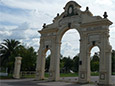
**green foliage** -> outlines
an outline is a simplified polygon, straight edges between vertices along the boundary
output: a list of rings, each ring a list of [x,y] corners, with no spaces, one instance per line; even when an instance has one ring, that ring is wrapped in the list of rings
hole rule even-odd
[[[112,72],[115,72],[115,50],[112,50]]]
[[[10,74],[7,76],[0,76],[0,79],[12,79],[13,77],[12,76],[14,75]]]
[[[96,54],[92,57],[90,65],[91,65],[91,71],[93,72],[98,71],[99,73],[99,58],[97,54],[95,53]]]
[[[112,75],[115,75],[115,72],[112,72]]]
[[[79,68],[79,56],[77,54],[73,59],[73,70],[74,72],[78,72]]]
[[[4,42],[0,44],[0,64],[1,62],[0,67],[4,67],[4,68],[8,67],[8,72],[12,72],[10,71],[13,70],[13,66],[15,58],[14,59],[16,51],[16,50],[19,46],[20,42],[12,39],[11,40],[7,39],[5,40],[4,41]]]
[[[33,47],[25,48],[24,46],[20,46],[18,53],[22,58],[22,62],[21,69],[23,71],[31,71],[35,70],[36,64],[36,60],[37,56],[35,51],[34,51]]]
[[[62,59],[63,63],[63,72],[69,73],[70,71],[71,70],[72,70],[73,65],[73,61],[70,57],[66,58],[68,57],[65,57]]]
[[[51,55],[49,55],[46,59],[45,68],[46,72],[49,72],[50,63],[50,59]]]
[[[20,56],[22,57],[22,61],[21,68],[22,71],[35,71],[36,64],[36,60],[37,56],[35,50],[34,51],[33,47],[26,47],[20,44],[20,42],[12,39],[11,40],[7,39],[3,41],[4,42],[0,44],[0,67],[7,68],[8,68],[8,73],[13,72],[14,65],[15,59],[15,57]],[[61,54],[60,57],[61,55],[60,60],[60,69],[61,73],[69,73],[71,69],[72,70],[75,72],[78,72],[79,68],[79,56],[77,55],[72,59],[69,57],[63,57]],[[96,71],[99,72],[99,58],[96,52],[95,55],[92,57],[90,65],[91,65],[91,71],[94,72]],[[112,50],[112,72],[115,72],[115,50]],[[46,63],[45,68],[47,73],[49,71],[50,63],[50,54],[46,59]]]
[[[36,75],[34,74],[30,74],[32,75],[24,75],[20,77],[22,78],[35,78]]]
[[[60,73],[60,77],[78,77],[78,73]],[[35,78],[36,75],[34,74],[27,75],[29,74],[21,76],[21,78]],[[12,79],[12,74],[7,75],[9,76],[0,76],[0,79]],[[99,73],[97,72],[91,72],[91,75],[94,76],[99,76]],[[45,76],[46,78],[49,77],[49,73],[45,73]],[[115,76],[115,73],[114,74]]]
[[[31,70],[35,70],[36,61],[36,57],[37,57],[36,53],[33,48],[33,47],[26,48],[25,46],[21,45],[20,46],[20,42],[15,40],[10,39],[12,40],[6,39],[8,40],[4,40],[3,43],[0,44],[0,64],[1,62],[0,67],[7,68],[8,68],[8,73],[12,73],[14,69],[14,67],[15,57],[20,56],[22,57],[22,65],[21,70],[25,70],[23,71],[28,70],[30,71]]]

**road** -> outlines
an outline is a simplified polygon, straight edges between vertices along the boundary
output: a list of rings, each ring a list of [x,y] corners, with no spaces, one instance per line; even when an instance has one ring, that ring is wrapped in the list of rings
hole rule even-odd
[[[0,80],[0,86],[97,86],[97,84],[96,83],[90,84],[78,84],[75,82],[79,79],[76,77],[64,77],[59,80],[61,81],[56,82],[46,81],[48,80],[40,81],[36,81],[33,79],[16,79],[4,80]],[[91,77],[92,82],[93,82],[97,81],[98,83],[98,77],[97,76],[95,77]],[[112,81],[114,82],[114,86],[115,86],[115,76],[112,76]]]

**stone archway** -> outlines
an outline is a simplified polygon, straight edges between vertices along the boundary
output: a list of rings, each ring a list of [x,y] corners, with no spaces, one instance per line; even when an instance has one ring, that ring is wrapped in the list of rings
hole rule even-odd
[[[47,25],[45,24],[43,25],[43,29],[40,31],[38,32],[41,34],[40,43],[40,47],[38,53],[37,63],[36,72],[36,80],[39,80],[44,79],[44,70],[43,66],[44,60],[44,56],[43,54],[44,50],[48,48],[49,49],[52,51],[51,56],[50,70],[49,68],[50,76],[49,80],[55,80],[55,81],[59,80],[60,76],[60,70],[59,66],[60,62],[60,49],[61,39],[63,35],[67,30],[75,28],[79,32],[80,36],[80,52],[79,69],[79,73],[78,82],[81,83],[85,83],[90,82],[90,76],[89,63],[90,65],[89,58],[89,53],[92,47],[95,46],[99,46],[101,54],[100,65],[100,73],[99,84],[111,84],[111,47],[109,41],[109,27],[112,23],[111,21],[107,19],[107,15],[106,11],[104,14],[104,18],[103,18],[99,16],[92,16],[94,15],[90,12],[88,6],[85,11],[82,11],[80,10],[81,6],[77,3],[73,1],[69,1],[64,8],[64,12],[61,14],[59,15],[58,13],[57,15],[54,19],[52,24]]]

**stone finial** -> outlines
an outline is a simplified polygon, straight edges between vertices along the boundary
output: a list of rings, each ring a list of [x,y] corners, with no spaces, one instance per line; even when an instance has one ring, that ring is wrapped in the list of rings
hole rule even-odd
[[[86,7],[86,11],[90,10],[89,9],[89,7]]]
[[[57,18],[59,15],[59,13],[57,13]]]
[[[103,14],[104,18],[107,18],[108,17],[107,12],[104,12],[104,16]]]
[[[44,29],[46,27],[46,23],[44,23],[43,26]]]

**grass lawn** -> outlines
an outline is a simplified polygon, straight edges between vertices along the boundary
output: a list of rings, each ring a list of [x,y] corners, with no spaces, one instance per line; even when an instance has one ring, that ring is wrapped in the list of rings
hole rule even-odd
[[[63,77],[77,77],[79,75],[76,73],[61,73],[60,76]],[[33,75],[26,75],[20,77],[22,78],[34,78],[35,76],[35,74],[31,74]],[[45,77],[49,77],[49,73],[45,73]]]
[[[62,73],[61,72],[60,77],[77,77],[78,75],[78,73]]]
[[[115,75],[115,72],[112,72],[112,75]]]
[[[78,73],[62,73],[61,72],[60,77],[78,77]],[[0,76],[0,79],[12,79],[12,74],[7,75],[9,76]],[[33,75],[26,75],[20,77],[22,78],[35,78],[35,74],[31,74]],[[93,72],[92,71],[91,76],[99,76],[99,75],[98,71],[97,73]],[[49,77],[49,73],[45,73],[45,77]],[[115,75],[115,72],[113,72],[112,75]]]
[[[12,78],[12,74],[7,75],[9,76],[0,76],[0,79],[11,79]]]
[[[99,76],[99,73],[97,72],[91,72],[91,76]]]

